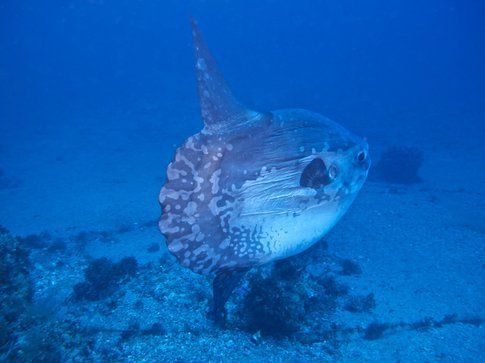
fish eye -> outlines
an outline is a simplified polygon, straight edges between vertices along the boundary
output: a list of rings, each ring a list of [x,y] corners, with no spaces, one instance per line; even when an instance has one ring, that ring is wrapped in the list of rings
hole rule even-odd
[[[366,159],[366,155],[365,151],[360,151],[357,156],[358,161],[362,162]]]
[[[328,174],[331,179],[335,179],[338,175],[338,167],[334,164],[333,164],[329,166],[328,170]]]

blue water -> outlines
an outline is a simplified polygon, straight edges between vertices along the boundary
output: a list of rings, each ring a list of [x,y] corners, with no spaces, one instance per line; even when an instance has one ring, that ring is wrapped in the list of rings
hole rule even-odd
[[[485,148],[485,4],[480,1],[275,1],[271,0],[223,1],[53,1],[43,2],[6,0],[0,6],[0,224],[29,254],[29,260],[16,261],[28,270],[31,292],[23,303],[29,307],[14,315],[2,310],[0,360],[11,361],[253,361],[484,361],[484,319]],[[234,95],[249,108],[262,111],[293,107],[309,109],[327,116],[368,141],[373,162],[368,179],[350,210],[325,239],[328,249],[314,251],[292,262],[305,272],[289,278],[283,273],[255,271],[229,305],[229,323],[225,330],[214,326],[206,314],[211,298],[210,280],[182,268],[170,257],[156,223],[160,215],[158,195],[175,150],[186,138],[202,129],[195,80],[189,16],[195,17]],[[129,256],[137,258],[137,272],[106,282],[113,286],[93,299],[76,299],[75,285],[88,279],[85,270],[101,257],[115,264]],[[263,280],[282,291],[282,305],[307,306],[327,274],[350,290],[341,294],[327,288],[314,309],[280,311],[273,306],[255,315],[249,300]],[[20,295],[21,287],[6,288],[12,267],[2,251],[2,305]],[[295,319],[291,334],[277,334],[281,320],[272,320],[268,330],[243,316],[274,317],[276,309],[279,319]],[[373,296],[374,306],[356,312],[346,309],[353,296]],[[343,259],[358,264],[361,273],[347,275],[338,269]],[[366,335],[366,328],[377,322],[383,325],[382,334]],[[381,162],[392,147],[402,151],[387,164]],[[324,322],[334,322],[333,336]],[[416,178],[401,178],[404,174],[416,172]]]

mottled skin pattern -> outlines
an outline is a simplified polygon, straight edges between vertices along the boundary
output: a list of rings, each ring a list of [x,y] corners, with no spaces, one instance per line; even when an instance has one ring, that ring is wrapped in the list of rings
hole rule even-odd
[[[213,133],[203,131],[189,138],[183,146],[179,148],[167,171],[167,181],[160,194],[160,200],[163,210],[160,227],[168,242],[168,248],[183,265],[199,273],[210,273],[226,268],[255,266],[276,259],[284,258],[302,251],[322,237],[337,221],[347,209],[366,178],[370,160],[357,160],[360,152],[367,154],[368,145],[335,123],[317,114],[303,110],[279,110],[263,116],[260,121],[243,132]],[[299,186],[300,176],[306,166],[317,156],[327,165],[337,167],[338,173],[330,184],[317,189]]]

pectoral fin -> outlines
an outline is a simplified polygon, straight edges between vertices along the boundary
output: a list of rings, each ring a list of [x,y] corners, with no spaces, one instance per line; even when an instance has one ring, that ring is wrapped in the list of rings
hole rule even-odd
[[[315,189],[317,189],[330,183],[330,178],[329,178],[326,166],[323,160],[319,158],[315,158],[306,166],[300,178],[300,186],[305,187],[309,187]]]

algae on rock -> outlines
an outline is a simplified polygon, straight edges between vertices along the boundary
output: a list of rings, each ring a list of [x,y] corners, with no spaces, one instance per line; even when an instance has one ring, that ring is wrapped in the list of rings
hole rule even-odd
[[[17,333],[25,328],[29,319],[28,318],[27,310],[31,303],[33,290],[32,283],[29,274],[30,263],[28,251],[21,246],[18,240],[10,235],[3,227],[0,232],[0,335],[0,358],[9,352],[15,344],[17,339]]]

